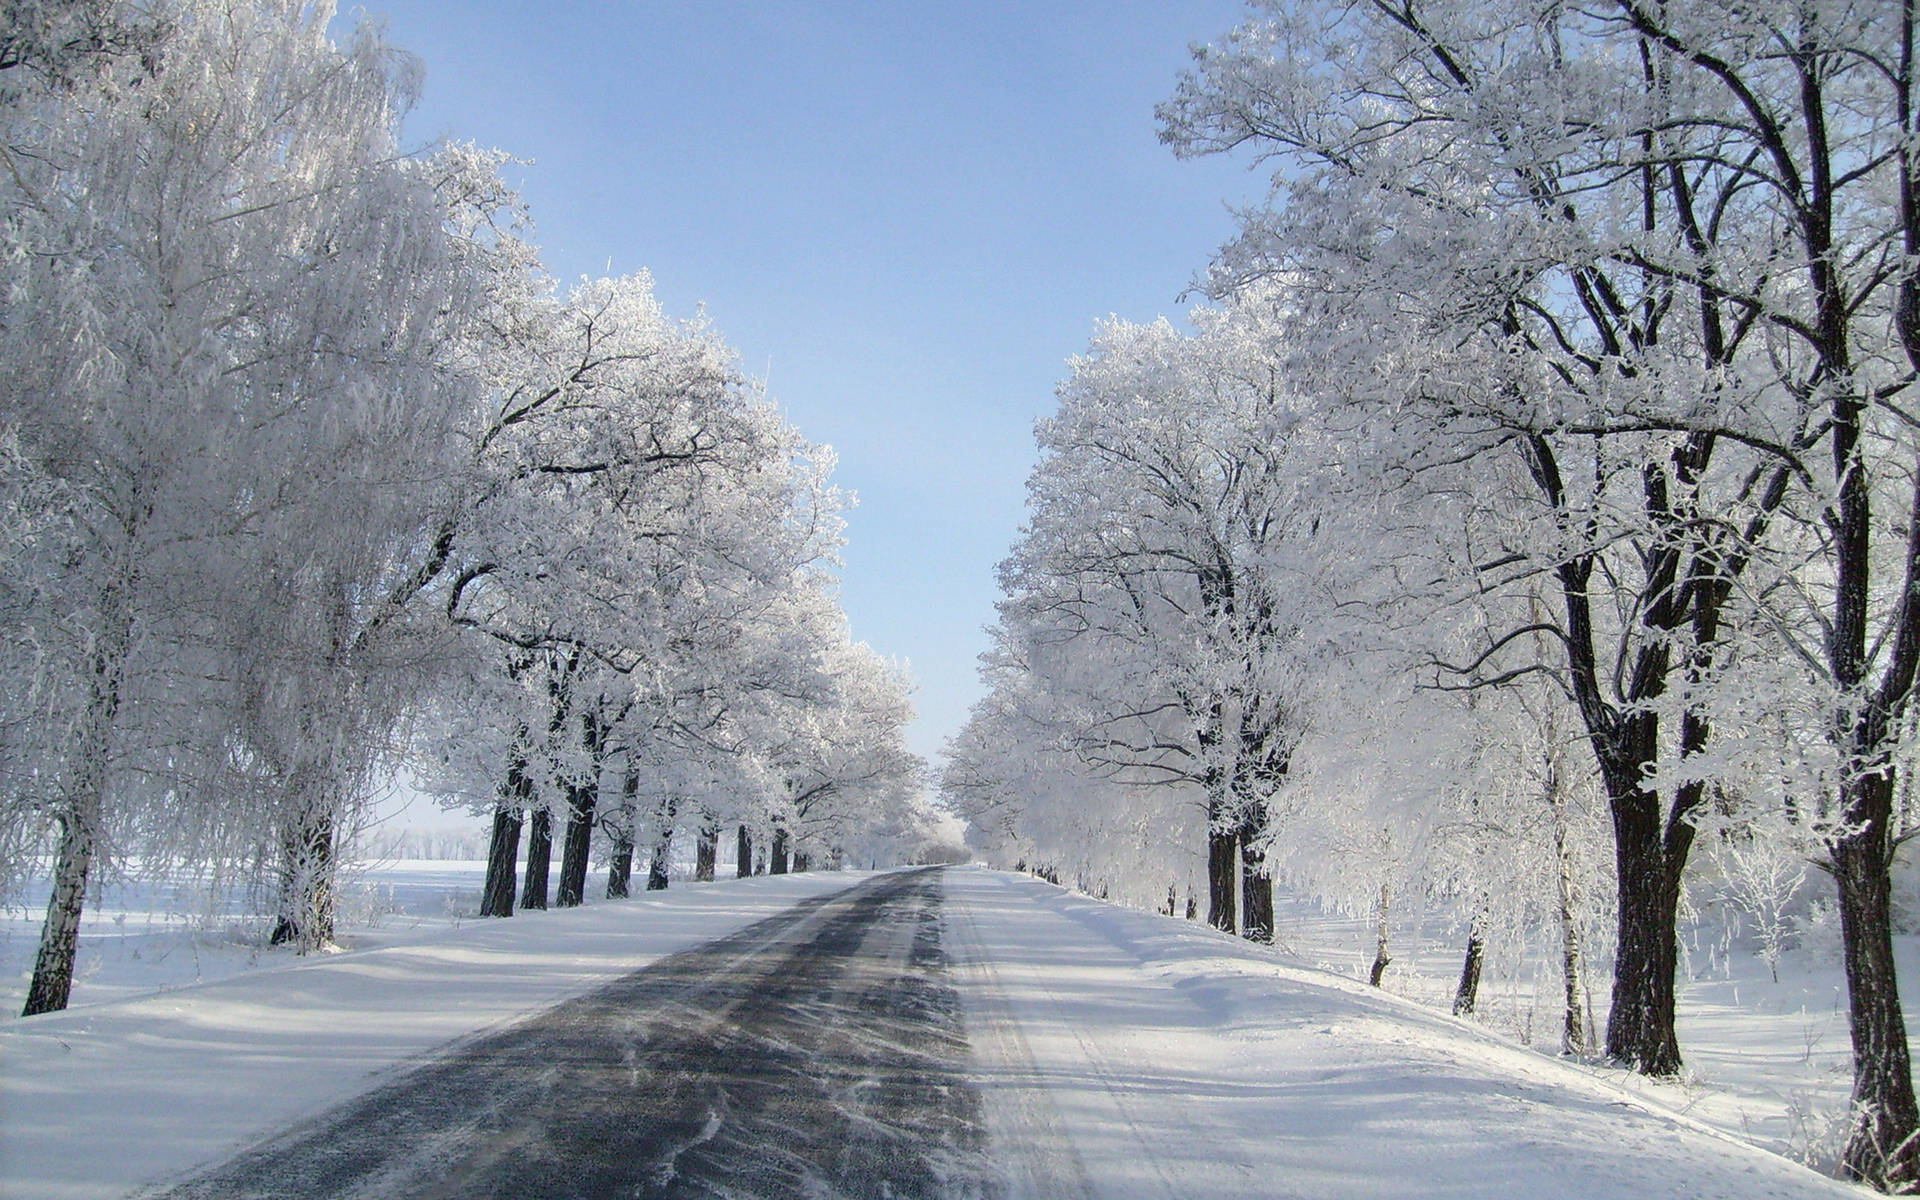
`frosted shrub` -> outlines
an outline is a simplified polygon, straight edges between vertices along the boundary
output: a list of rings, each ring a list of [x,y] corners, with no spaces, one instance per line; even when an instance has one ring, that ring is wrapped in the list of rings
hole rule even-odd
[[[1709,895],[1742,917],[1755,938],[1757,954],[1767,963],[1774,981],[1779,982],[1779,957],[1794,942],[1794,916],[1806,880],[1807,860],[1801,848],[1790,840],[1758,835],[1750,829],[1734,829],[1705,839],[1706,860],[1712,872]]]

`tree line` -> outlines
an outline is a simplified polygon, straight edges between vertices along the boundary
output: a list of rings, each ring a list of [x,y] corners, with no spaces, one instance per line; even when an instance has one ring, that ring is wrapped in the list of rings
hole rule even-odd
[[[1800,0],[1743,4],[1271,0],[1195,60],[1158,112],[1161,139],[1178,155],[1245,155],[1273,180],[1205,272],[1193,326],[1105,324],[1040,427],[1028,527],[1006,563],[986,697],[950,748],[942,789],[995,854],[1174,911],[1183,887],[1217,927],[1270,938],[1274,877],[1380,917],[1374,981],[1390,962],[1387,913],[1409,889],[1464,913],[1469,937],[1458,1002],[1470,1009],[1487,935],[1529,924],[1558,945],[1566,982],[1565,1046],[1590,1051],[1581,964],[1597,951],[1612,960],[1601,1050],[1651,1075],[1681,1070],[1673,1006],[1683,870],[1701,849],[1764,900],[1804,857],[1832,880],[1842,931],[1855,1065],[1846,1172],[1889,1191],[1920,1185],[1920,1122],[1894,970],[1891,867],[1913,823],[1914,691],[1920,660],[1920,166],[1912,3]]]
[[[275,939],[305,952],[332,940],[337,861],[383,783],[395,776],[493,821],[486,913],[549,903],[548,854],[560,842],[556,904],[580,904],[597,836],[611,896],[626,895],[636,847],[660,887],[680,831],[709,879],[723,827],[773,870],[895,854],[924,831],[904,669],[851,638],[834,583],[845,499],[831,484],[832,453],[791,428],[705,321],[669,318],[644,274],[559,287],[544,271],[500,152],[457,144],[404,152],[397,137],[422,69],[366,22],[336,41],[332,5],[290,0],[9,0],[0,24],[0,682],[0,892],[51,871],[52,889],[25,1012],[66,1006],[83,908],[104,875],[190,866],[216,883],[253,882],[271,894]]]

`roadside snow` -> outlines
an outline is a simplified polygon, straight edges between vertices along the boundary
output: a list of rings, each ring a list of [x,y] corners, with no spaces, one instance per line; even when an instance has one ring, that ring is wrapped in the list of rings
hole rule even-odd
[[[1009,1170],[1013,1193],[1035,1197],[1079,1192],[1106,1197],[1432,1197],[1489,1198],[1858,1197],[1869,1194],[1740,1141],[1585,1070],[1534,1053],[1464,1022],[1193,924],[1101,903],[1026,877],[965,868],[947,873],[948,914],[991,1106],[989,1124],[1010,1160],[1036,1153],[1048,1166],[1040,1174]]]
[[[822,872],[676,886],[631,900],[390,934],[410,938],[402,943],[298,960],[222,980],[10,1022],[0,1027],[0,1195],[41,1200],[89,1200],[120,1195],[219,1157],[361,1091],[430,1050],[559,1002],[678,950],[731,933],[802,900],[849,886],[868,874]]]
[[[1282,925],[1295,956],[1244,944],[1199,925],[1118,908],[1023,877],[961,868],[946,873],[948,929],[1010,1194],[1037,1197],[1468,1197],[1867,1196],[1726,1135],[1782,1140],[1780,1107],[1723,1090],[1765,1070],[1787,1080],[1823,1056],[1796,1029],[1835,1034],[1805,963],[1777,986],[1739,975],[1687,985],[1683,1035],[1707,1082],[1667,1086],[1557,1061],[1431,1008],[1449,964],[1436,942],[1427,973],[1410,951],[1388,976],[1429,1006],[1368,988],[1351,977],[1364,931],[1296,912]],[[865,874],[813,874],[685,885],[625,902],[475,921],[480,864],[402,863],[365,876],[346,953],[297,961],[218,931],[150,894],[109,897],[87,929],[77,1007],[63,1014],[0,1022],[0,1197],[113,1197],[219,1158],[370,1087],[438,1048],[577,994],[666,954],[733,931]],[[0,950],[31,949],[24,935]]]

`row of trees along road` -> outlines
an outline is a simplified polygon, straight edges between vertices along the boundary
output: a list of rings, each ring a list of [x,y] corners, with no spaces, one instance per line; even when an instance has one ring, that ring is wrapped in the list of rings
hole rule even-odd
[[[1893,967],[1889,868],[1913,821],[1908,797],[1920,648],[1920,204],[1913,3],[1818,0],[1740,4],[1273,0],[1196,60],[1159,112],[1162,139],[1179,155],[1245,154],[1272,171],[1273,188],[1211,265],[1194,334],[1114,323],[1101,331],[1042,429],[1030,527],[1008,563],[988,698],[952,746],[944,787],[1002,854],[1169,907],[1202,860],[1210,919],[1259,937],[1272,927],[1264,879],[1277,871],[1381,917],[1375,980],[1389,959],[1386,911],[1410,885],[1472,915],[1461,1002],[1469,1006],[1486,935],[1532,911],[1567,963],[1567,1046],[1585,1050],[1579,963],[1612,945],[1604,1052],[1653,1075],[1681,1069],[1673,1006],[1682,873],[1699,839],[1730,862],[1755,845],[1795,846],[1833,878],[1841,920],[1855,1059],[1848,1173],[1890,1191],[1920,1186],[1920,1126]],[[1092,786],[1109,800],[1091,820],[1074,800]]]
[[[830,575],[841,526],[829,451],[806,443],[755,390],[712,329],[663,315],[645,276],[585,282],[562,295],[542,271],[497,153],[457,144],[404,154],[395,139],[421,69],[366,25],[336,44],[330,5],[288,0],[13,0],[0,34],[0,559],[0,889],[13,893],[51,858],[52,890],[26,1013],[67,1004],[83,905],[104,874],[192,871],[218,889],[252,881],[274,895],[275,939],[308,951],[332,939],[336,861],[383,781],[404,772],[448,803],[495,816],[488,912],[511,913],[517,841],[529,825],[526,901],[545,905],[549,838],[564,839],[558,903],[581,902],[594,832],[611,844],[609,894],[625,894],[635,845],[648,846],[662,887],[675,830],[692,830],[708,877],[721,825],[771,846],[774,865],[887,854],[923,831],[903,671],[850,639]]]

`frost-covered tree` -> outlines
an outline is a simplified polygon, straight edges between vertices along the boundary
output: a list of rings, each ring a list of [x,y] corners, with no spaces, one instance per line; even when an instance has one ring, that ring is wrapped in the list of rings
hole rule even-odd
[[[1912,12],[1908,6],[1832,2],[1728,6],[1618,1],[1586,8],[1418,3],[1268,5],[1224,45],[1204,51],[1162,116],[1164,136],[1185,154],[1247,148],[1278,165],[1275,196],[1216,263],[1215,286],[1229,291],[1256,277],[1282,284],[1319,385],[1384,409],[1400,432],[1385,460],[1425,486],[1510,498],[1507,520],[1487,519],[1472,565],[1493,583],[1556,583],[1552,662],[1521,655],[1535,630],[1515,626],[1463,667],[1491,678],[1550,665],[1576,699],[1613,813],[1621,922],[1607,1049],[1651,1072],[1678,1067],[1672,1028],[1673,912],[1715,753],[1711,695],[1740,636],[1771,629],[1827,693],[1839,765],[1825,806],[1847,940],[1858,1115],[1847,1170],[1879,1186],[1906,1187],[1920,1169],[1910,1072],[1890,965],[1885,881],[1892,848],[1893,761],[1920,654],[1910,611],[1912,431],[1898,400],[1915,372]]]
[[[131,83],[105,71],[7,109],[6,240],[13,263],[1,326],[9,369],[0,415],[34,468],[66,489],[75,548],[61,605],[30,612],[12,636],[42,641],[57,629],[71,646],[68,725],[39,771],[60,833],[54,895],[28,1011],[64,1004],[85,883],[115,817],[145,801],[171,807],[214,800],[214,782],[237,755],[251,772],[266,760],[234,740],[245,685],[224,654],[248,623],[295,602],[323,621],[322,641],[293,658],[346,654],[386,620],[390,583],[406,588],[421,499],[413,485],[431,473],[462,411],[463,392],[446,384],[436,356],[462,284],[434,177],[396,158],[392,131],[416,80],[412,64],[365,31],[341,47],[325,37],[330,10],[297,4],[181,3],[154,7],[168,31],[161,67]],[[362,699],[348,695],[300,704],[314,744],[343,745],[337,725]],[[339,785],[331,764],[279,778],[281,811],[302,788]],[[250,661],[263,670],[298,670],[280,643]],[[296,580],[285,571],[292,540],[313,569]],[[296,692],[285,675],[255,690]],[[337,676],[350,693],[365,680]]]
[[[0,0],[0,104],[19,102],[24,98],[70,87],[98,72],[123,68],[131,76],[151,71],[157,66],[167,28],[165,4],[146,5],[115,0]]]
[[[1169,323],[1106,325],[1062,389],[1059,413],[1039,427],[1043,458],[1030,483],[1031,515],[1026,535],[1003,567],[1000,646],[988,668],[999,698],[978,714],[968,742],[986,742],[983,720],[1044,756],[1066,754],[1074,774],[1103,781],[1102,796],[1125,797],[1145,825],[1186,825],[1170,812],[1197,804],[1204,813],[1208,920],[1260,940],[1272,936],[1272,899],[1264,858],[1269,800],[1286,778],[1293,750],[1311,718],[1328,560],[1312,553],[1316,540],[1333,536],[1329,509],[1316,498],[1326,482],[1324,450],[1245,314],[1201,311],[1196,336],[1184,336]],[[978,819],[1009,790],[986,779],[1007,767],[963,748],[947,778],[952,802]]]

